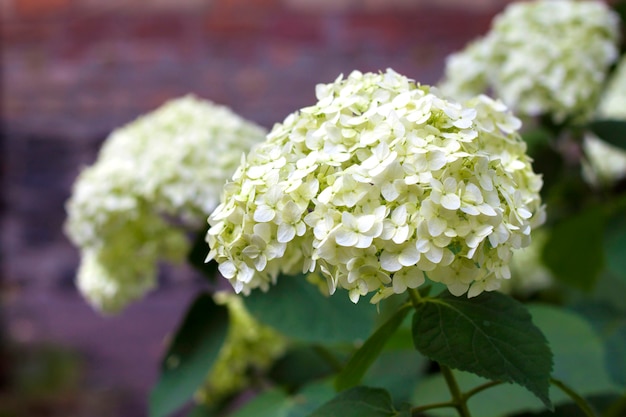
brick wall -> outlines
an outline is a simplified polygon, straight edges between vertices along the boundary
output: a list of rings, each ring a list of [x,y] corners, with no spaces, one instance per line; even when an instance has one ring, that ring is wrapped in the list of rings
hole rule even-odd
[[[470,2],[463,0],[131,0],[127,1],[121,0],[0,0],[0,6],[5,19],[43,17],[76,12],[82,13],[108,11],[139,13],[156,10],[200,10],[215,6],[266,8],[281,8],[312,11],[322,13],[337,11],[353,11],[360,10],[375,11],[396,9],[411,10],[427,7],[440,6],[450,8],[465,9],[496,9],[501,7],[508,1],[504,0],[474,0]]]
[[[6,206],[0,222],[2,245],[3,304],[7,314],[9,335],[22,342],[49,340],[76,348],[88,357],[88,387],[116,386],[129,390],[136,408],[142,409],[144,395],[155,374],[164,336],[170,331],[197,287],[185,274],[168,274],[162,288],[118,318],[105,320],[91,311],[76,293],[73,282],[78,255],[60,232],[65,216],[63,205],[80,166],[92,162],[101,142],[112,129],[174,97],[191,92],[229,106],[237,112],[268,127],[291,112],[312,102],[316,83],[333,81],[338,74],[353,70],[374,71],[389,67],[427,84],[438,80],[445,56],[488,28],[492,15],[504,6],[505,0],[251,0],[0,0],[2,32],[2,114],[3,138],[1,181]]]

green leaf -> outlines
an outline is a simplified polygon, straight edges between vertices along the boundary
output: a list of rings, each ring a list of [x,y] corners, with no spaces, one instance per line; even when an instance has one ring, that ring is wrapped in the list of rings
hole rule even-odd
[[[626,283],[626,252],[626,211],[620,210],[616,215],[611,217],[608,221],[604,237],[604,243],[607,267],[610,271]]]
[[[589,129],[600,138],[610,144],[622,149],[626,149],[626,121],[622,120],[613,120],[608,119],[604,120],[596,120],[591,122],[588,126]]]
[[[276,383],[290,388],[302,386],[309,381],[329,376],[335,373],[336,369],[321,355],[316,346],[307,344],[292,346],[285,354],[274,363],[269,373],[271,380]],[[338,352],[332,352],[333,355]]]
[[[537,127],[523,132],[522,137],[525,142],[526,142],[528,150],[528,154],[533,156],[538,150],[546,147],[552,142],[554,135],[548,130],[542,127]]]
[[[594,299],[586,298],[574,304],[571,308],[583,317],[589,322],[600,338],[606,339],[616,328],[626,323],[626,312],[619,310],[617,305],[615,305],[609,301],[602,299],[598,300]],[[622,293],[618,291],[620,296],[621,303],[623,303],[623,297]],[[612,292],[616,290],[615,287],[611,287]]]
[[[217,305],[209,294],[200,294],[192,304],[172,341],[161,365],[161,373],[156,384],[151,391],[149,401],[150,417],[162,417],[168,415],[186,403],[191,397],[197,388],[202,384],[217,356],[226,337],[228,322],[228,313],[226,307]]]
[[[606,342],[606,366],[611,377],[614,382],[623,386],[626,386],[626,323],[615,330],[608,338]]]
[[[354,387],[339,394],[334,398],[313,412],[309,417],[381,417],[404,416],[409,417],[408,411],[398,411],[394,409],[390,395],[386,390],[378,388],[360,387]]]
[[[254,317],[279,331],[283,334],[295,340],[317,343],[350,342],[367,338],[372,329],[376,310],[375,306],[363,301],[354,305],[349,299],[348,294],[341,290],[329,297],[324,296],[315,285],[309,283],[304,275],[298,276],[278,276],[277,284],[271,287],[268,292],[254,291],[244,299],[247,308]]]
[[[358,385],[364,375],[372,364],[380,354],[388,340],[403,322],[410,310],[409,305],[401,308],[381,326],[377,329],[375,333],[369,338],[365,342],[354,354],[343,369],[337,376],[335,383],[335,388],[339,391]]]
[[[413,338],[415,346],[421,353],[442,364],[457,369],[467,371],[497,381],[513,382],[525,387],[543,401],[546,406],[551,407],[549,396],[549,380],[552,367],[552,354],[543,333],[532,323],[530,314],[524,306],[510,297],[496,292],[488,292],[473,298],[458,297],[445,293],[435,298],[427,299],[417,307],[413,320]]]
[[[192,244],[192,248],[188,254],[187,259],[188,263],[198,271],[211,282],[215,282],[218,265],[216,261],[204,262],[209,252],[209,246],[205,239],[209,228],[208,225],[196,235]]]
[[[290,396],[285,392],[279,389],[273,389],[265,392],[259,395],[247,403],[233,414],[229,417],[303,417],[308,416],[311,412],[334,396],[334,390],[329,382],[324,381],[310,384],[294,395]]]
[[[396,349],[390,350],[388,343],[384,350],[371,367],[363,379],[363,385],[385,389],[392,394],[393,401],[395,405],[411,401],[409,400],[417,385],[424,376],[428,368],[430,361],[422,355],[411,346],[410,350],[404,349],[398,350]],[[405,335],[410,342],[411,340],[410,332]]]
[[[308,416],[323,404],[331,399],[335,394],[331,381],[329,380],[313,383],[306,386],[295,395],[292,397],[293,405],[288,417],[304,417]]]
[[[612,384],[603,364],[603,347],[600,339],[585,320],[576,313],[548,305],[530,305],[529,310],[537,326],[545,335],[554,354],[554,376],[565,382],[583,396],[594,396],[610,393],[619,393],[619,388]],[[545,409],[545,405],[520,386],[511,384],[503,384],[488,389],[472,397],[468,404],[472,415],[483,417],[501,417],[505,415],[516,415],[522,412],[537,412]],[[412,398],[413,404],[424,404],[449,400],[450,396],[443,377],[438,375],[422,380],[418,385]],[[453,371],[462,391],[465,392],[488,381],[471,373]],[[555,405],[570,403],[571,399],[556,387],[550,387],[550,397]],[[428,415],[440,417],[456,416],[455,410],[431,410]]]
[[[623,289],[618,288],[614,285],[610,288],[616,295],[616,301],[619,300],[620,304],[613,305],[605,300],[585,300],[574,307],[576,311],[583,315],[594,328],[599,337],[603,339],[605,348],[605,355],[604,359],[605,367],[611,380],[616,384],[626,387],[626,311],[622,310],[625,307],[623,302],[625,293]]]
[[[604,265],[603,234],[605,223],[605,212],[602,207],[594,207],[567,218],[554,226],[543,249],[542,257],[545,264],[552,272],[557,279],[576,288],[587,291],[592,289]]]
[[[287,393],[279,389],[273,389],[259,395],[247,403],[232,416],[230,417],[287,417],[290,409],[292,405],[289,397]]]
[[[582,395],[597,395],[615,389],[603,367],[603,349],[602,342],[589,323],[581,316],[573,311],[542,304],[537,304],[529,307],[534,322],[542,330],[549,342],[554,354],[554,365],[553,376],[562,381]]]

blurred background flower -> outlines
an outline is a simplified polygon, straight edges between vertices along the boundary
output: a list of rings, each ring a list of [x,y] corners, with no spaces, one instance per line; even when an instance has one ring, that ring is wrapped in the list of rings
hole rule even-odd
[[[114,131],[103,144],[96,162],[82,171],[74,184],[71,196],[66,205],[68,219],[65,225],[66,234],[81,251],[81,263],[78,271],[77,286],[89,302],[98,310],[109,313],[118,312],[156,286],[156,275],[159,261],[164,260],[179,263],[186,259],[194,236],[205,228],[206,218],[217,205],[225,182],[231,177],[243,155],[255,144],[265,139],[266,130],[240,117],[227,108],[192,96],[187,96],[169,101],[157,109]]]
[[[449,96],[459,98],[487,91],[502,100],[519,116],[549,116],[557,123],[563,122],[566,118],[583,120],[592,115],[610,67],[618,59],[619,25],[619,16],[603,2],[560,0],[540,0],[531,2],[520,2],[512,4],[494,18],[493,25],[487,34],[473,41],[463,50],[450,56],[447,60],[444,79],[440,88]]]

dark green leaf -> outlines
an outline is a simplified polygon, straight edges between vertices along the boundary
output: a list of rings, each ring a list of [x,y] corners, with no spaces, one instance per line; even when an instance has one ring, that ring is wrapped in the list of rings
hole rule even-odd
[[[205,238],[209,227],[208,226],[202,230],[196,235],[192,245],[192,247],[187,257],[188,263],[192,266],[211,282],[216,280],[218,265],[216,261],[204,262],[209,252],[209,247]]]
[[[349,299],[348,294],[341,290],[329,297],[324,296],[315,285],[309,283],[304,275],[298,276],[279,276],[276,285],[272,286],[268,292],[254,291],[248,296],[244,298],[248,310],[259,320],[273,327],[284,335],[296,340],[318,343],[351,342],[367,338],[372,329],[376,310],[375,306],[363,300],[357,304],[353,304]]]
[[[296,345],[274,363],[269,375],[272,380],[277,383],[291,388],[300,386],[312,380],[323,378],[335,373],[335,369],[318,351],[315,346],[307,345]]]
[[[209,294],[200,294],[192,304],[174,338],[162,362],[161,373],[157,382],[150,393],[149,404],[151,417],[158,417],[167,416],[187,402],[196,390],[204,381],[221,348],[226,336],[228,324],[228,313],[226,307],[217,305]]]
[[[588,291],[592,289],[604,264],[603,239],[603,232],[605,224],[605,213],[602,207],[593,207],[573,216],[567,218],[554,226],[544,247],[542,255],[544,262],[557,279],[576,288]]]
[[[595,120],[588,125],[589,129],[604,141],[622,149],[626,149],[626,120]]]
[[[604,243],[607,267],[614,274],[626,283],[626,212],[623,209],[610,219],[609,219],[604,238]]]
[[[626,386],[626,324],[624,324],[610,334],[606,342],[606,366],[611,377],[614,382],[623,386]]]
[[[376,331],[355,353],[348,362],[344,368],[337,376],[335,383],[335,387],[339,391],[358,385],[364,375],[372,364],[380,354],[386,343],[402,323],[411,309],[407,306],[401,308],[381,326]]]
[[[415,346],[421,353],[442,364],[453,368],[468,371],[493,380],[517,383],[532,392],[549,407],[549,380],[552,367],[552,354],[543,333],[532,323],[530,314],[524,306],[510,297],[496,292],[488,292],[473,298],[458,297],[445,293],[433,299],[427,299],[417,307],[413,320],[413,338]]]
[[[560,308],[546,305],[530,305],[529,310],[535,323],[545,335],[554,354],[554,368],[553,375],[565,382],[583,396],[595,396],[607,393],[619,393],[619,389],[611,383],[603,364],[603,349],[601,341],[584,319],[577,314]],[[469,405],[472,415],[483,417],[500,417],[506,415],[516,415],[521,412],[537,412],[545,409],[545,405],[520,386],[511,384],[502,384],[479,393],[470,399]],[[416,404],[423,404],[449,400],[450,396],[443,378],[438,375],[420,382],[411,401]],[[488,381],[473,374],[455,371],[456,378],[462,391],[467,391]],[[565,404],[571,402],[570,398],[558,389],[550,387],[550,397],[554,404]],[[456,415],[454,411],[434,410],[428,414],[439,417]]]
[[[400,412],[394,409],[390,395],[386,390],[378,388],[360,387],[354,387],[339,394],[334,398],[313,412],[309,417],[384,417],[401,416]]]

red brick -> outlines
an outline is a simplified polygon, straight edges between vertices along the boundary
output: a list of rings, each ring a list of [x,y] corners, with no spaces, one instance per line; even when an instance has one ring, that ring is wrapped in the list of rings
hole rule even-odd
[[[299,13],[287,12],[280,10],[272,15],[271,22],[268,26],[268,35],[272,35],[284,39],[289,39],[293,41],[321,42],[324,37],[322,25],[323,18],[318,15],[314,15]]]
[[[281,0],[213,0],[214,7],[219,8],[229,8],[231,9],[235,8],[244,10],[246,9],[250,10],[251,9],[257,10],[264,9],[271,9],[273,10],[281,8]]]
[[[144,16],[138,17],[133,20],[133,25],[128,25],[126,30],[131,38],[150,39],[166,39],[171,40],[180,38],[185,34],[187,21],[189,20],[187,16],[174,13],[155,13],[148,16]]]
[[[74,0],[14,0],[14,6],[16,13],[19,17],[47,17],[66,13],[73,7]]]

